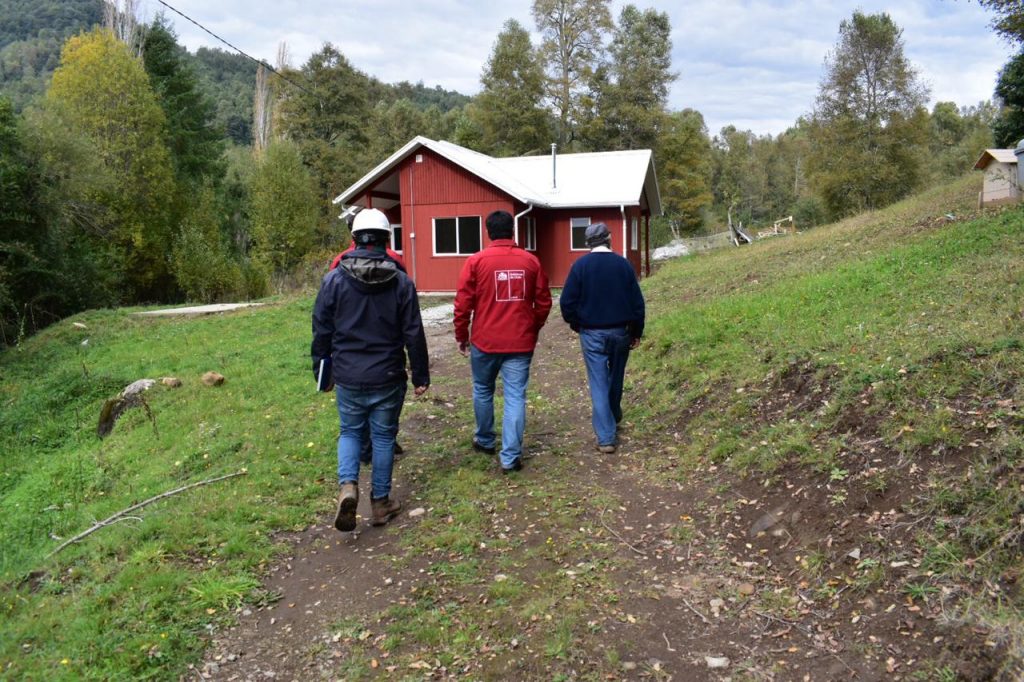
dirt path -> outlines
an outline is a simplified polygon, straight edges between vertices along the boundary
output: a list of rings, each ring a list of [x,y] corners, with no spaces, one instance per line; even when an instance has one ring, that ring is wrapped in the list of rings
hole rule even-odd
[[[682,436],[670,423],[637,428],[628,422],[642,406],[627,409],[622,449],[614,456],[601,456],[594,450],[584,372],[575,336],[557,319],[557,309],[538,346],[531,377],[526,469],[519,475],[504,477],[468,450],[468,365],[455,351],[447,325],[429,330],[434,383],[428,404],[406,410],[400,440],[408,452],[396,465],[396,492],[408,510],[384,530],[362,524],[355,534],[337,534],[326,514],[322,523],[289,537],[290,555],[270,571],[264,586],[279,598],[264,607],[241,610],[237,628],[216,634],[198,678],[223,680],[402,679],[592,679],[733,680],[937,679],[905,675],[929,660],[962,674],[963,679],[985,679],[987,652],[983,637],[944,626],[942,615],[877,585],[857,585],[859,548],[866,542],[903,542],[902,513],[883,495],[844,515],[832,513],[820,486],[795,474],[766,486],[761,481],[731,482],[712,466],[696,471],[664,471],[676,465],[665,455]],[[459,465],[481,477],[479,500],[452,491],[453,511],[435,503],[440,492],[428,481],[437,457],[457,475]],[[822,543],[851,550],[849,564],[819,567],[836,575],[830,591],[812,590],[807,579]],[[368,517],[368,495],[359,502],[362,518]],[[914,570],[914,556],[905,565],[886,571]]]

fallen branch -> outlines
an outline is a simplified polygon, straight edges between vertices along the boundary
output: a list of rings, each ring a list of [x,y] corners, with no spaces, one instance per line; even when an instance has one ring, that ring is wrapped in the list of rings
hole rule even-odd
[[[682,599],[682,602],[687,608],[700,617],[703,622],[708,625],[711,625],[711,621],[703,614],[690,604],[686,599]]]
[[[90,528],[64,542],[45,557],[50,558],[69,546],[81,540],[100,529],[118,522],[132,512],[160,500],[191,489],[247,474],[246,469],[234,473],[193,483],[179,488],[162,493],[114,514],[103,521],[97,522]]]
[[[636,553],[647,558],[647,554],[626,541],[623,537],[606,524],[603,519],[604,513],[608,510],[603,510],[599,516],[599,519],[603,527],[623,544]]]
[[[668,638],[667,639],[667,635],[663,632],[663,637],[666,643],[667,649],[670,652],[676,652],[676,649],[672,648]]]

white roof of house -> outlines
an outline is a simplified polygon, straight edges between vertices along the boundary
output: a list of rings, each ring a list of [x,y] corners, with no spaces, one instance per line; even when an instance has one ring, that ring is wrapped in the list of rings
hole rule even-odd
[[[559,208],[639,205],[645,189],[651,213],[657,215],[662,211],[651,150],[566,154],[558,154],[554,165],[558,187],[552,187],[553,164],[551,155],[501,158],[494,158],[446,141],[435,141],[418,135],[334,199],[334,203],[349,204],[361,196],[410,154],[421,147],[426,147],[505,192],[521,202],[547,208]]]
[[[1018,161],[1013,149],[986,149],[976,163],[974,169],[981,170],[988,166],[993,160],[1000,163],[1005,163],[1016,164]]]

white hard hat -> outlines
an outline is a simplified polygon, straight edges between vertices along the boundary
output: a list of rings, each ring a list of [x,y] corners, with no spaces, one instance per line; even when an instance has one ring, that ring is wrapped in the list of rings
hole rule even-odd
[[[358,232],[373,230],[384,231],[391,234],[391,226],[385,214],[381,210],[369,208],[371,209],[365,209],[356,214],[351,230],[354,236]]]

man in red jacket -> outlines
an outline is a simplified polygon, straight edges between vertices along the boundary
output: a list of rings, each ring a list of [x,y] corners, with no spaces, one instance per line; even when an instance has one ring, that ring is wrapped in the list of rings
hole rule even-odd
[[[455,304],[455,337],[462,355],[471,357],[474,409],[476,424],[472,445],[475,450],[490,454],[496,451],[493,400],[497,375],[502,374],[504,406],[500,460],[503,473],[520,470],[522,466],[522,445],[526,416],[526,396],[530,366],[539,331],[545,323],[552,305],[548,281],[537,258],[517,245],[513,239],[514,220],[510,212],[498,210],[491,213],[485,221],[491,243],[487,247],[469,257],[460,275]]]

